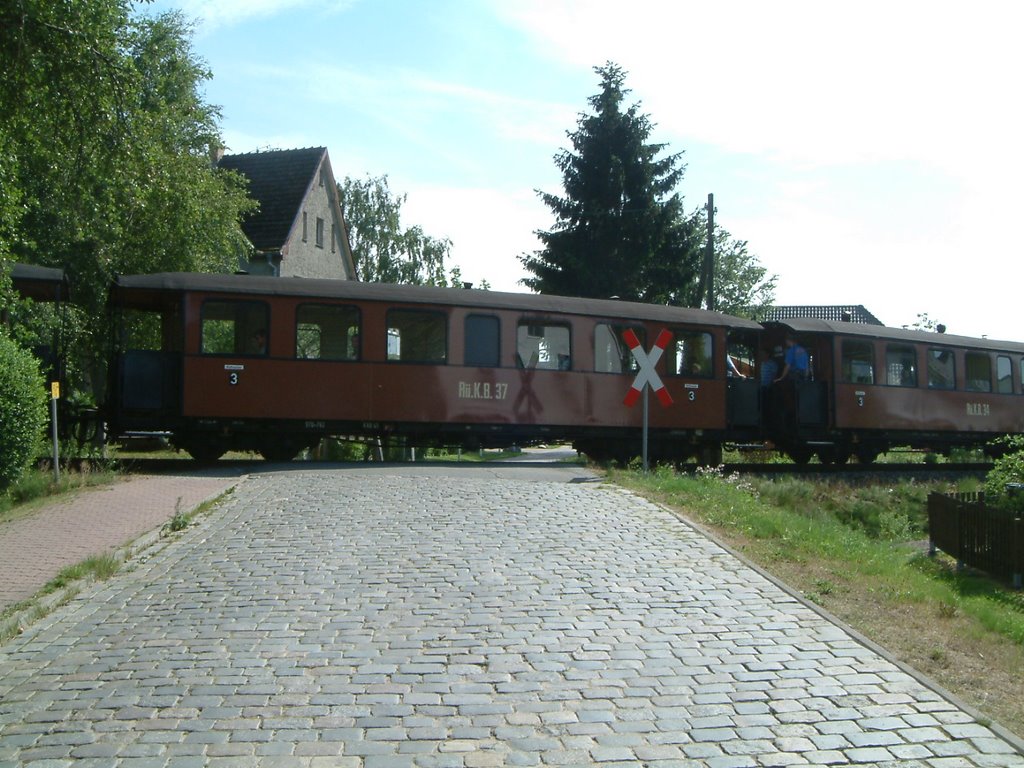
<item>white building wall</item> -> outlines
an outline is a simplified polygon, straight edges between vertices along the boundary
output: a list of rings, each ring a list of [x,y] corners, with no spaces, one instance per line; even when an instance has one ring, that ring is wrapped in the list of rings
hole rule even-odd
[[[292,276],[346,279],[350,277],[345,270],[341,240],[340,222],[336,222],[330,196],[330,177],[321,168],[294,226],[280,270],[280,276]],[[318,243],[317,232],[318,220],[322,227],[322,242]]]

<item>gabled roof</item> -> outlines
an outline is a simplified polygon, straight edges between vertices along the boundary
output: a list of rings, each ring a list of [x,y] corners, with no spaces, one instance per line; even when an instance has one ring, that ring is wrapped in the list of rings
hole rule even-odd
[[[306,194],[327,150],[323,147],[225,155],[218,163],[218,167],[238,171],[249,179],[249,195],[259,202],[260,209],[246,217],[242,224],[243,230],[257,251],[278,251],[285,245]]]

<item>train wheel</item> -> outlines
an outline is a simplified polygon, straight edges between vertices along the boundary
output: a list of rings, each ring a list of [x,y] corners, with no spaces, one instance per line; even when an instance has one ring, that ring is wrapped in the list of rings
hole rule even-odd
[[[810,448],[803,447],[789,449],[787,452],[791,460],[798,465],[804,465],[808,463],[814,454]]]
[[[715,443],[708,443],[700,446],[698,453],[698,463],[703,466],[716,467],[721,465],[723,460],[723,452],[721,444]]]
[[[285,462],[292,461],[306,445],[287,438],[282,438],[278,440],[269,441],[262,444],[259,449],[259,453],[266,461],[277,462]]]
[[[192,438],[180,446],[196,461],[206,463],[216,461],[221,458],[226,451],[226,446],[218,440],[212,439]]]
[[[871,464],[876,460],[880,452],[878,449],[866,446],[861,446],[856,449],[854,454],[856,457],[858,462],[862,464]]]
[[[849,460],[850,456],[849,451],[845,448],[837,446],[826,447],[818,450],[817,454],[822,464],[845,465]]]

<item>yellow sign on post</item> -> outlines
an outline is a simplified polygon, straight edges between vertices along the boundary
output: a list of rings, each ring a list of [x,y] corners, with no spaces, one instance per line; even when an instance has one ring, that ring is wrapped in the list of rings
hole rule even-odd
[[[53,449],[53,462],[54,480],[59,483],[60,478],[59,465],[59,452],[57,414],[58,408],[57,404],[60,394],[60,385],[58,380],[51,382],[51,425]]]

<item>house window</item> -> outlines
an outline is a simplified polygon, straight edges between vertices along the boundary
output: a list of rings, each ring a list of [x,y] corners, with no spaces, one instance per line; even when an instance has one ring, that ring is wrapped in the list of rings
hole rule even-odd
[[[549,325],[538,322],[525,320],[520,322],[517,328],[517,367],[553,370],[571,370],[570,328],[565,325]]]
[[[392,309],[387,312],[387,360],[392,361],[423,363],[445,363],[447,356],[447,322],[444,313],[418,310]]]
[[[316,225],[315,237],[316,237],[315,243],[317,247],[322,248],[324,247],[324,240],[325,222],[323,218],[317,217],[316,218],[315,226]]]
[[[212,355],[266,355],[268,351],[268,309],[266,305],[258,302],[224,301],[208,301],[203,304],[202,319],[201,353]]]
[[[305,210],[302,215],[302,241],[305,243],[308,239],[307,212],[306,214]]]
[[[595,371],[599,372],[622,373],[636,371],[638,367],[629,347],[623,337],[623,333],[630,327],[646,350],[645,335],[645,328],[638,326],[634,327],[616,324],[599,323],[595,326],[594,349]]]
[[[947,389],[951,390],[955,388],[955,361],[953,351],[946,349],[933,348],[928,350],[927,359],[928,387],[934,389]]]
[[[296,319],[296,357],[302,359],[331,360],[356,360],[359,356],[359,326],[360,318],[358,309],[350,306],[311,304],[303,304],[298,307]]]
[[[335,226],[336,225],[332,224],[331,231],[331,253],[336,253],[336,233]]]

